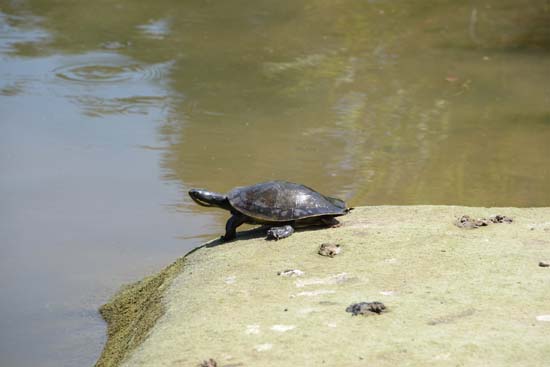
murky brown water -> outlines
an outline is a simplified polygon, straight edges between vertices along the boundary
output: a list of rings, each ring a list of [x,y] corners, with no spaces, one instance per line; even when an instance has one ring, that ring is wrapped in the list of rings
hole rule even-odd
[[[454,204],[484,206],[549,206],[550,197],[550,2],[545,0],[456,1],[166,1],[12,1],[0,0],[0,315],[0,366],[82,366],[94,364],[104,341],[104,326],[96,311],[121,284],[141,278],[213,236],[221,234],[226,214],[197,207],[184,194],[189,187],[201,186],[224,192],[234,186],[277,178],[306,183],[330,195],[342,197],[354,205],[395,204]]]

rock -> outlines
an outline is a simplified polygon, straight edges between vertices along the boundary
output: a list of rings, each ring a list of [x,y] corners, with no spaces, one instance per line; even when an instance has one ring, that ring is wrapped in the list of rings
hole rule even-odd
[[[277,272],[277,275],[285,277],[299,277],[304,275],[305,273],[302,271],[298,269],[290,269],[286,270]]]
[[[320,247],[318,253],[319,254],[323,256],[333,257],[337,255],[341,252],[341,248],[340,244],[328,243],[323,243]]]
[[[504,215],[496,214],[498,215],[493,215],[489,217],[489,220],[493,223],[512,223],[513,221],[513,219]]]
[[[440,365],[445,366],[518,365],[545,366],[550,358],[548,343],[548,307],[547,270],[533,271],[533,259],[546,259],[550,243],[547,228],[550,222],[550,208],[472,208],[437,206],[382,206],[357,208],[343,219],[343,227],[327,229],[301,230],[283,242],[267,246],[263,237],[251,236],[217,247],[215,241],[196,249],[160,273],[124,289],[101,309],[108,322],[108,341],[97,367],[136,366],[196,366],[206,358],[212,357],[219,367],[236,366],[303,366],[305,361],[311,366],[393,366],[403,361],[412,366]],[[457,213],[469,213],[472,218],[489,218],[492,213],[505,213],[515,221],[510,225],[489,224],[486,230],[449,230],[449,220]],[[321,243],[345,244],[345,255],[333,260],[314,255]],[[391,312],[373,302],[346,309],[352,301],[370,300],[381,296]],[[292,278],[298,268],[308,275],[284,280],[283,273]],[[380,290],[393,290],[392,296],[381,295]]]
[[[346,312],[352,313],[353,316],[361,315],[380,314],[386,311],[386,306],[380,302],[375,301],[373,302],[364,302],[356,303],[351,305],[346,308]]]
[[[474,219],[467,215],[464,215],[456,219],[455,224],[457,227],[467,229],[474,229],[482,226],[486,226],[489,224],[489,220],[482,218]]]
[[[214,359],[210,358],[210,359],[203,361],[200,365],[200,367],[217,367],[218,365],[216,361]]]

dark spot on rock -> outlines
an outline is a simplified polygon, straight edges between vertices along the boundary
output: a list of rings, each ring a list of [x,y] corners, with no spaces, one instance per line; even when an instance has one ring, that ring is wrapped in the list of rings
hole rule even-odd
[[[486,226],[489,224],[489,220],[482,218],[475,219],[467,215],[462,215],[464,216],[458,217],[454,223],[457,227],[465,229],[474,229],[482,226]]]
[[[461,312],[450,314],[428,321],[427,324],[430,325],[446,324],[451,323],[459,319],[467,317],[473,315],[476,311],[473,309],[467,309]]]
[[[341,252],[341,249],[340,244],[328,243],[323,243],[320,247],[318,253],[319,254],[323,256],[333,257],[337,255]]]
[[[373,302],[364,302],[356,303],[351,305],[346,308],[346,312],[350,312],[353,316],[360,315],[365,315],[367,316],[373,314],[380,314],[387,311],[384,304],[380,302],[375,301]]]
[[[454,223],[457,227],[465,229],[474,229],[479,227],[486,226],[492,223],[508,223],[508,224],[513,222],[512,218],[501,214],[491,215],[488,219],[486,218],[479,218],[475,219],[467,215],[464,215],[456,219]]]
[[[210,358],[211,359],[205,360],[198,366],[203,367],[217,367],[217,363],[214,359]]]
[[[550,262],[544,261],[540,261],[539,263],[539,267],[550,267]]]
[[[277,275],[285,277],[298,277],[304,275],[304,272],[298,269],[288,269],[286,270],[277,272]]]
[[[496,214],[498,215],[493,215],[489,217],[489,220],[493,223],[512,223],[513,221],[513,219],[504,215]]]

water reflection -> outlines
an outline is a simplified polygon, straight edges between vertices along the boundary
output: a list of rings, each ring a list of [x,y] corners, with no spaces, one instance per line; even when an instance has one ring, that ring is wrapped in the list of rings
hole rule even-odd
[[[28,45],[34,45],[47,42],[50,35],[39,27],[42,18],[29,14],[6,14],[0,12],[0,51],[4,54],[12,54],[16,55],[22,53],[24,49],[29,47]]]
[[[168,19],[159,19],[161,20],[151,21],[142,25],[138,25],[138,29],[142,30],[146,36],[155,39],[162,39],[169,34],[170,27],[170,23]]]
[[[531,170],[541,164],[534,156],[524,155],[523,165],[512,170],[530,170],[532,183],[538,188],[532,199],[520,194],[522,188],[502,187],[502,177],[489,173],[495,153],[501,150],[500,135],[515,135],[515,131],[507,131],[506,121],[513,110],[529,110],[529,120],[537,120],[548,111],[548,89],[534,79],[545,78],[548,61],[536,53],[540,45],[518,44],[525,32],[525,21],[545,4],[531,4],[517,19],[517,9],[504,6],[489,6],[481,10],[468,5],[425,8],[403,4],[360,5],[344,2],[335,4],[311,5],[306,13],[284,19],[284,28],[275,21],[263,23],[261,37],[223,29],[224,34],[215,33],[214,41],[200,46],[202,55],[221,49],[225,56],[223,61],[193,57],[185,61],[188,69],[174,75],[174,89],[185,89],[189,104],[180,106],[177,116],[186,116],[186,123],[178,129],[169,129],[169,134],[179,134],[164,163],[174,173],[168,177],[193,185],[211,181],[212,176],[224,178],[213,182],[214,189],[223,190],[235,185],[279,177],[300,181],[352,200],[354,204],[377,203],[435,203],[481,205],[540,205],[548,200],[548,192],[534,182],[548,180],[547,171]],[[548,153],[543,141],[549,137],[545,129],[541,134],[525,131],[534,141],[540,157]],[[514,29],[513,37],[497,39],[502,30],[493,25],[506,22],[507,30]],[[265,45],[253,55],[247,54],[249,45],[261,38]],[[464,156],[462,145],[474,146],[473,153]],[[247,14],[232,14],[246,24]],[[270,46],[277,43],[291,46],[284,50]],[[200,48],[191,39],[185,49]],[[293,43],[305,39],[310,43],[299,47]],[[527,54],[517,52],[519,47],[531,49]],[[237,50],[221,46],[219,38]],[[526,76],[524,61],[531,66]],[[323,22],[330,13],[332,22]]]
[[[218,191],[269,179],[284,179],[304,183],[330,195],[347,199],[351,205],[381,204],[543,205],[550,205],[550,169],[546,157],[550,156],[550,103],[549,14],[548,1],[490,1],[485,3],[445,1],[287,1],[227,2],[162,0],[153,2],[99,1],[91,12],[86,2],[0,1],[0,104],[2,116],[2,169],[3,213],[8,240],[1,245],[3,274],[18,273],[18,284],[4,281],[10,292],[2,307],[20,323],[3,323],[3,339],[15,332],[24,341],[24,330],[31,330],[27,315],[53,320],[32,341],[43,346],[32,362],[48,357],[47,365],[82,365],[59,351],[59,344],[73,347],[91,363],[100,349],[85,352],[91,335],[72,339],[52,325],[64,318],[102,335],[101,324],[79,311],[93,309],[124,281],[137,278],[221,231],[226,214],[197,207],[184,194],[189,187],[199,186]],[[29,361],[10,354],[9,365],[25,365]],[[94,266],[81,266],[82,253],[94,260]],[[20,287],[29,287],[36,299],[19,294]],[[48,304],[53,313],[31,307],[37,304]],[[101,295],[85,302],[83,294]],[[57,300],[69,298],[68,305],[60,306]],[[45,342],[54,329],[60,334]],[[17,349],[12,342],[6,352]]]
[[[0,16],[1,28],[10,30],[1,36],[0,81],[0,108],[2,133],[0,137],[0,209],[2,241],[0,248],[0,284],[3,296],[0,300],[0,311],[4,316],[0,322],[0,366],[79,366],[92,365],[100,353],[105,336],[105,327],[96,310],[120,285],[138,279],[169,262],[201,240],[183,242],[177,238],[205,233],[204,224],[209,218],[190,218],[186,227],[175,212],[162,204],[172,202],[180,195],[176,187],[164,185],[158,180],[162,173],[158,165],[160,151],[141,148],[161,145],[156,136],[157,121],[165,121],[167,110],[177,94],[168,96],[164,81],[172,63],[150,63],[113,52],[86,50],[76,53],[64,52],[50,45],[56,42],[55,31],[42,29],[49,18],[21,13]]]

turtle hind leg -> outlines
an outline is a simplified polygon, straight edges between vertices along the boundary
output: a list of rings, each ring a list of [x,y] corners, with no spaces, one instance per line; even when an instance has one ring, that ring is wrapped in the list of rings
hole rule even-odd
[[[288,237],[294,233],[294,228],[290,225],[284,225],[286,226],[275,227],[271,227],[267,232],[267,240],[277,240],[282,239]]]
[[[334,217],[330,216],[327,217],[321,217],[320,220],[320,224],[327,227],[331,228],[335,228],[343,226],[341,225],[343,224]]]
[[[236,228],[246,222],[247,217],[241,214],[235,213],[233,213],[233,214],[228,220],[226,224],[226,233],[221,238],[222,241],[230,241],[235,239],[236,237]]]

